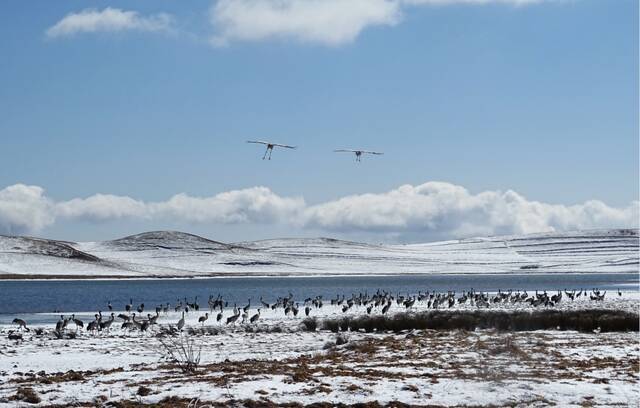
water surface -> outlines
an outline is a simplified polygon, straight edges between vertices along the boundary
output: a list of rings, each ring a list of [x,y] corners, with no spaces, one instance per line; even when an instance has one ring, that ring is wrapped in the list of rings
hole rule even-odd
[[[147,310],[153,310],[156,305],[168,303],[174,305],[185,297],[192,303],[197,295],[199,304],[205,308],[209,295],[221,295],[231,304],[246,305],[249,298],[257,307],[261,296],[268,302],[273,302],[278,296],[287,296],[290,292],[298,300],[321,295],[327,300],[343,294],[348,297],[354,293],[373,293],[380,289],[393,293],[412,294],[422,291],[460,291],[473,289],[477,291],[518,290],[532,291],[537,290],[587,289],[596,288],[612,291],[619,289],[637,291],[640,281],[639,274],[556,274],[436,275],[366,276],[234,278],[147,280],[0,281],[0,323],[10,322],[13,317],[60,311],[64,313],[105,311],[110,300],[115,310],[122,310],[131,298],[135,305],[145,303]],[[52,315],[36,318],[48,320],[57,318]]]

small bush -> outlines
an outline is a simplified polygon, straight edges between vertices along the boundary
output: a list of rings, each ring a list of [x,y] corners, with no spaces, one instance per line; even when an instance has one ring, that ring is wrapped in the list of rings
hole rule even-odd
[[[337,335],[336,338],[335,342],[336,346],[342,345],[348,343],[348,341],[349,341],[347,337],[343,335]]]
[[[283,331],[282,327],[279,325],[274,325],[274,326],[268,329],[267,332],[270,333],[282,333]]]
[[[161,347],[159,349],[161,355],[177,365],[184,373],[194,373],[199,366],[201,353],[201,345],[196,345],[195,339],[191,337],[181,336],[177,338],[158,338]]]
[[[145,396],[149,395],[152,391],[151,388],[144,386],[139,386],[139,387],[136,393],[139,396]]]
[[[407,391],[418,392],[419,390],[420,389],[416,386],[411,384],[405,384],[402,389],[403,390]]]
[[[85,378],[82,372],[77,372],[73,370],[70,370],[63,376],[66,377],[66,381],[83,381]]]
[[[318,326],[317,321],[315,318],[307,318],[303,320],[301,324],[303,328],[305,331],[314,332],[316,331]]]
[[[33,404],[37,404],[41,402],[41,400],[37,393],[30,387],[19,387],[16,392],[16,393],[12,399],[18,401],[22,401]]]

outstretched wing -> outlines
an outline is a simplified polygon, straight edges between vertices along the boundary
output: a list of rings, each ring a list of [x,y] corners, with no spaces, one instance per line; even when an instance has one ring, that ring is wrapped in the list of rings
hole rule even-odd
[[[264,145],[270,146],[274,146],[292,149],[296,149],[298,147],[294,146],[293,146],[281,144],[269,142],[265,141],[257,140],[255,141],[247,141],[247,143],[263,144]]]
[[[380,155],[384,154],[382,152],[378,152],[362,150],[344,149],[336,149],[338,150],[334,150],[334,152],[345,152],[358,153],[363,154],[361,153],[369,154]]]
[[[274,143],[271,144],[274,146],[282,147],[284,148],[295,149],[298,147],[296,146],[286,145]]]

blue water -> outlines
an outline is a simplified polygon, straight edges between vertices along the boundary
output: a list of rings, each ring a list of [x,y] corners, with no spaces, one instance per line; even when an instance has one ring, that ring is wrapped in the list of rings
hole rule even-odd
[[[327,300],[343,294],[348,297],[353,293],[372,293],[379,289],[393,293],[412,294],[422,291],[460,291],[474,289],[478,291],[517,290],[536,290],[587,289],[596,288],[613,291],[619,288],[637,291],[640,280],[639,274],[525,274],[515,275],[428,275],[333,277],[303,277],[182,279],[170,280],[96,280],[74,281],[0,281],[0,323],[18,315],[59,311],[65,313],[107,310],[107,302],[111,300],[114,310],[122,310],[132,297],[134,306],[143,302],[148,310],[153,310],[156,305],[168,303],[175,305],[178,299],[182,300],[186,297],[191,303],[198,295],[198,302],[204,309],[209,295],[220,295],[231,304],[245,305],[250,298],[257,307],[261,296],[268,302],[273,302],[278,296],[286,296],[291,292],[297,300],[321,295]]]

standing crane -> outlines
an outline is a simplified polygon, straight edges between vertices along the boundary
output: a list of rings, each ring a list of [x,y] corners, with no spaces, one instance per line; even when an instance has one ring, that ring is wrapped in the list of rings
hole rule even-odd
[[[363,154],[379,155],[383,155],[383,153],[381,152],[369,151],[363,150],[343,149],[336,149],[338,150],[334,150],[334,152],[343,152],[354,153],[356,157],[356,162],[360,162]]]
[[[18,325],[19,330],[22,330],[23,328],[27,331],[31,331],[30,330],[27,326],[27,322],[25,320],[18,318],[14,318],[12,322],[14,324]]]
[[[271,155],[274,147],[279,147],[291,149],[295,149],[298,147],[294,146],[286,145],[275,143],[265,141],[261,141],[257,140],[259,141],[247,141],[247,143],[260,144],[266,145],[267,147],[262,159],[265,160],[266,157],[267,159],[267,153],[268,155],[268,160],[272,159],[271,158]]]

